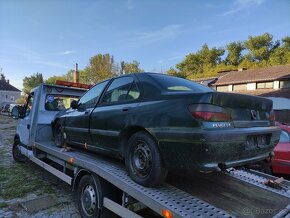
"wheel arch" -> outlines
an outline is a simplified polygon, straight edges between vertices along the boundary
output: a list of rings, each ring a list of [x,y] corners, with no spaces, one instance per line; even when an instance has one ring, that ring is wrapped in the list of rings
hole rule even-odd
[[[120,152],[122,157],[124,157],[126,150],[126,144],[127,144],[129,140],[132,135],[138,132],[143,131],[149,134],[156,142],[159,148],[159,144],[157,138],[150,132],[145,128],[140,126],[135,125],[133,126],[129,126],[127,127],[123,130],[122,131],[120,135]]]

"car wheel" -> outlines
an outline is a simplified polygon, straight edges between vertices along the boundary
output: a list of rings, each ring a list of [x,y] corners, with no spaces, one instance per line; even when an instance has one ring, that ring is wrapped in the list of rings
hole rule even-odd
[[[13,159],[17,162],[23,162],[27,161],[27,157],[22,154],[21,153],[20,147],[19,143],[20,143],[19,139],[15,139],[15,140],[12,147],[12,153]]]
[[[167,175],[168,170],[164,166],[161,156],[160,152],[155,141],[152,136],[145,132],[141,131],[136,133],[129,139],[128,146],[125,156],[125,164],[131,178],[136,182],[144,186],[152,187],[160,185],[163,183]]]
[[[62,124],[60,120],[58,120],[55,125],[54,130],[54,139],[56,146],[61,147],[64,145],[65,141],[64,133],[64,129]]]

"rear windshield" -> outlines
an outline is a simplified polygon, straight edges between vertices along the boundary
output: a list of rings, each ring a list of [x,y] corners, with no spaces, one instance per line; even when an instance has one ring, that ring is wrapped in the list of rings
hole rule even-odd
[[[45,105],[45,110],[52,111],[59,111],[64,110],[70,108],[70,105],[73,100],[78,100],[78,97],[76,96],[72,96],[57,94],[50,94],[46,96]]]
[[[201,85],[196,83],[192,81],[177,77],[165,75],[163,74],[150,74],[151,77],[164,89],[168,91],[177,92],[213,92],[213,90],[206,86]]]

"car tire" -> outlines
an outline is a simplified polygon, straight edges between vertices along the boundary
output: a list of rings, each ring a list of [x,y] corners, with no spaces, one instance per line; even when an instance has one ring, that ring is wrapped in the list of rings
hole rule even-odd
[[[153,187],[161,185],[164,181],[167,175],[168,171],[164,166],[159,149],[158,150],[157,144],[153,137],[145,131],[140,131],[131,136],[128,142],[128,146],[126,150],[125,157],[125,161],[126,167],[130,177],[136,182],[141,185],[149,187]]]
[[[61,147],[64,145],[65,141],[64,133],[64,129],[62,124],[60,120],[58,120],[55,125],[54,128],[54,141],[56,145],[56,146]]]
[[[19,146],[20,142],[19,139],[15,139],[12,147],[12,153],[13,159],[17,162],[25,162],[29,159],[27,157],[22,154],[21,155],[20,144]]]

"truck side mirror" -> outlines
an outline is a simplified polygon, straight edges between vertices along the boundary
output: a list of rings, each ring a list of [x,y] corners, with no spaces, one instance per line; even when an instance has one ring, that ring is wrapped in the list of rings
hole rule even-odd
[[[12,109],[11,114],[12,118],[17,119],[18,119],[19,115],[20,117],[20,112],[18,108],[18,106],[14,106]]]
[[[74,100],[70,103],[72,104],[70,105],[72,109],[77,109],[78,108],[78,104],[76,100]]]

